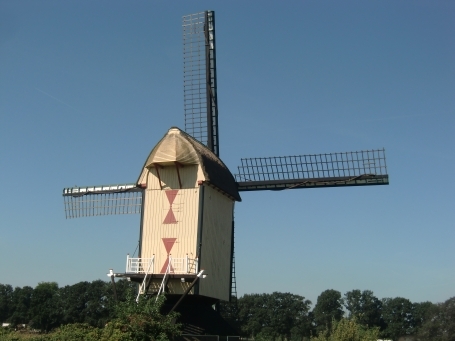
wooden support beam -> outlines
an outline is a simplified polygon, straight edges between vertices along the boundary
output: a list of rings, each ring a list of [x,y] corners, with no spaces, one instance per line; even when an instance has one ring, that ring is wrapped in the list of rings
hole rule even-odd
[[[156,170],[157,175],[159,182],[159,188],[162,189],[161,180],[159,172],[159,168],[162,168],[162,166],[161,166],[157,163],[153,163],[154,166]]]
[[[182,184],[180,175],[179,170],[179,168],[183,168],[184,166],[180,163],[176,161],[174,161],[174,165],[175,164],[178,177],[178,178],[180,189],[182,189]]]

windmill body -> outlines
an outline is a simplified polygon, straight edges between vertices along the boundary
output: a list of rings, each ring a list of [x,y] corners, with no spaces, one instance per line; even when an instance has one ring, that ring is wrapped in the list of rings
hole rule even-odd
[[[165,290],[170,294],[182,294],[189,285],[189,280],[195,276],[201,268],[209,275],[193,289],[192,293],[224,300],[230,300],[232,238],[234,203],[240,199],[234,177],[218,157],[205,146],[177,128],[171,128],[159,143],[154,147],[146,161],[137,182],[143,190],[143,206],[141,224],[139,262],[143,263],[142,269],[127,268],[125,276],[134,276],[135,271],[139,275],[135,277],[140,279],[144,273],[148,273],[151,281],[147,284],[149,292],[158,292],[164,275],[169,274]],[[129,259],[130,264],[135,264],[134,259]]]

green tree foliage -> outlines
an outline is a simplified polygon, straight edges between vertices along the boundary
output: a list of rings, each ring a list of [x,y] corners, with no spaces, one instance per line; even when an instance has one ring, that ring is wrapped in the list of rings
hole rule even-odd
[[[154,340],[161,341],[170,340],[175,336],[180,335],[180,325],[175,323],[178,314],[174,312],[167,315],[161,315],[161,309],[165,298],[161,295],[156,302],[154,297],[142,297],[137,304],[132,291],[127,292],[127,299],[123,302],[119,302],[115,307],[115,314],[116,318],[109,322],[104,330],[104,335],[109,337],[109,340],[117,341],[125,340],[150,341]]]
[[[431,311],[435,305],[435,304],[432,303],[427,301],[428,302],[417,303],[413,303],[413,313],[414,329],[414,333],[421,328],[422,325],[429,319],[431,319]]]
[[[222,301],[220,301],[220,305],[219,309],[220,313],[224,320],[225,320],[232,326],[237,330],[240,331],[239,308],[238,301],[237,297],[233,296],[232,296],[230,302]]]
[[[11,285],[6,285],[0,284],[0,324],[3,320],[4,321],[12,314],[13,306],[13,289]]]
[[[125,294],[126,301],[114,304],[113,309],[113,318],[104,326],[100,328],[92,326],[87,323],[75,323],[60,326],[53,331],[44,335],[26,335],[1,329],[0,332],[0,341],[16,341],[24,339],[28,341],[109,341],[163,341],[170,340],[174,337],[180,334],[180,325],[175,323],[178,313],[173,313],[166,315],[162,315],[160,311],[165,298],[161,296],[156,303],[154,298],[143,297],[137,304],[133,290],[127,290]],[[37,288],[39,289],[40,298],[46,296],[42,293],[47,293],[55,289],[54,283],[40,283]],[[83,284],[77,288],[80,288],[88,285]],[[40,323],[46,323],[46,320]],[[42,328],[43,331],[48,329]]]
[[[131,291],[135,291],[137,287],[137,284],[133,282],[129,281],[125,279],[122,279],[116,282],[116,290],[119,302],[120,301],[126,301],[127,297],[127,295],[129,295]],[[112,297],[114,297],[114,292],[111,283],[108,282],[106,283],[107,287],[107,296]]]
[[[87,299],[87,294],[90,289],[90,282],[80,282],[73,285],[60,288],[60,294],[61,298],[60,302],[62,313],[62,324],[87,323],[85,311],[86,307]]]
[[[57,329],[52,333],[47,335],[42,338],[48,341],[106,341],[109,339],[103,335],[103,330],[83,323],[76,323],[62,326]],[[41,341],[40,339],[35,341]]]
[[[379,331],[378,327],[369,329],[357,322],[355,318],[351,319],[344,318],[339,321],[333,320],[331,326],[323,331],[321,331],[317,337],[311,337],[311,341],[375,341],[378,339]]]
[[[418,341],[455,341],[455,296],[442,303],[432,305],[425,311],[425,319],[422,324],[417,333]]]
[[[34,289],[28,286],[22,288],[16,287],[13,292],[10,285],[0,284],[0,322],[9,322],[15,326],[21,324],[29,324],[35,328],[46,331],[63,324],[73,324],[77,323],[100,327],[104,326],[109,319],[113,318],[115,302],[112,285],[111,283],[98,280],[91,282],[81,282],[59,288],[56,283],[41,283]],[[126,291],[135,289],[136,284],[125,280],[120,280],[116,282],[117,294],[120,301],[126,301]]]
[[[60,306],[62,313],[62,324],[77,323],[83,323],[99,327],[104,326],[110,316],[112,308],[115,302],[113,295],[108,292],[109,284],[100,280],[90,282],[81,282],[74,285],[62,287],[59,292],[60,298]]]
[[[353,320],[365,330],[373,326],[380,326],[380,338],[397,340],[402,336],[414,335],[418,341],[455,341],[455,296],[440,305],[429,302],[413,303],[404,298],[389,298],[379,301],[371,291],[352,290],[346,293],[343,300],[340,293],[334,290],[325,290],[319,297],[313,311],[309,311],[311,302],[298,295],[282,293],[245,295],[237,300],[237,304],[221,303],[220,308],[222,315],[246,336],[254,337],[258,340],[281,340],[300,341],[316,334],[316,330],[325,333],[318,336],[329,338],[333,329],[330,322],[340,320],[343,314],[342,303],[349,313],[348,320]],[[160,311],[157,307],[147,300],[143,300],[138,307],[132,298],[137,284],[120,279],[116,284],[117,294],[120,301],[129,303],[115,304],[112,283],[103,281],[83,282],[59,288],[56,283],[40,283],[36,288],[26,287],[13,289],[10,285],[0,284],[0,322],[9,322],[14,326],[25,324],[45,332],[57,327],[56,331],[46,335],[45,341],[58,334],[56,340],[100,340],[109,336],[112,340],[140,339],[142,327],[148,330],[158,330],[154,337],[159,338],[171,337],[177,328],[170,320],[159,315],[144,315],[140,311]],[[18,334],[8,332],[1,328],[0,340],[18,340]],[[29,340],[45,340],[37,336],[29,336]]]
[[[0,328],[0,341],[8,341],[12,338],[10,336],[11,332],[11,329],[7,328]]]
[[[246,336],[272,339],[283,338],[291,339],[292,335],[298,333],[302,336],[310,333],[311,320],[309,319],[310,301],[301,296],[288,293],[283,293],[275,292],[271,294],[259,294],[245,295],[238,300],[239,316],[239,320],[242,331]]]
[[[58,328],[52,333],[46,336],[46,340],[53,341],[147,341],[167,341],[180,334],[179,325],[174,323],[177,316],[176,312],[167,316],[161,314],[160,310],[165,298],[162,296],[156,303],[154,298],[144,298],[137,303],[131,290],[125,302],[119,302],[115,307],[115,318],[107,323],[105,327],[101,328],[94,327],[86,323],[80,323],[65,325]]]
[[[394,298],[384,298],[382,301],[382,316],[385,326],[385,327],[381,332],[381,337],[396,340],[402,336],[412,335],[416,332],[415,325],[416,325],[414,317],[414,305],[410,300],[399,297]]]
[[[318,332],[326,330],[331,330],[332,321],[340,321],[344,314],[343,308],[343,300],[340,292],[332,289],[328,289],[323,292],[318,296],[316,304],[313,311],[315,321]]]
[[[33,292],[33,288],[28,286],[22,287],[24,288],[17,287],[14,289],[13,296],[13,307],[8,320],[12,325],[24,324],[28,324],[31,319],[30,310],[32,296]]]
[[[59,305],[59,300],[60,296],[58,290],[58,284],[54,282],[40,282],[33,291],[30,306],[30,311],[32,319],[30,323],[31,327],[47,332],[60,325],[61,319],[61,313]]]
[[[368,290],[364,290],[362,293],[360,290],[353,290],[348,292],[344,296],[344,305],[348,312],[350,318],[355,318],[358,323],[366,327],[381,327],[383,323],[381,319],[382,302],[378,298],[374,296],[372,291]]]

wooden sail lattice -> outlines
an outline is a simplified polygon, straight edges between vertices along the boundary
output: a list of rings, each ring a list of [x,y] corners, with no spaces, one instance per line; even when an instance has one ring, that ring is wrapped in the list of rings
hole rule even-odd
[[[213,11],[202,12],[183,16],[182,24],[183,32],[183,46],[184,72],[183,76],[184,86],[184,107],[185,131],[205,145],[218,156],[219,154],[218,131],[218,115],[217,92],[216,67],[215,32],[215,15]]]
[[[113,215],[122,214],[136,214],[141,213],[142,203],[142,194],[143,190],[134,184],[128,184],[124,185],[111,185],[83,187],[64,188],[63,193],[66,219],[93,216]]]
[[[272,190],[299,188],[371,185],[388,184],[387,168],[384,149],[372,150],[350,152],[306,155],[277,157],[249,158],[241,159],[241,164],[238,168],[238,172],[235,176],[239,191]]]

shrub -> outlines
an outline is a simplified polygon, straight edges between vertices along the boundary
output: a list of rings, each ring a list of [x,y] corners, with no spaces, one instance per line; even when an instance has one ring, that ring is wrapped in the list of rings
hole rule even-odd
[[[319,333],[319,335],[315,337],[311,337],[311,341],[377,341],[379,333],[379,329],[377,328],[368,329],[361,325],[357,323],[356,319],[349,319],[343,318],[338,322],[333,320],[331,327]]]

